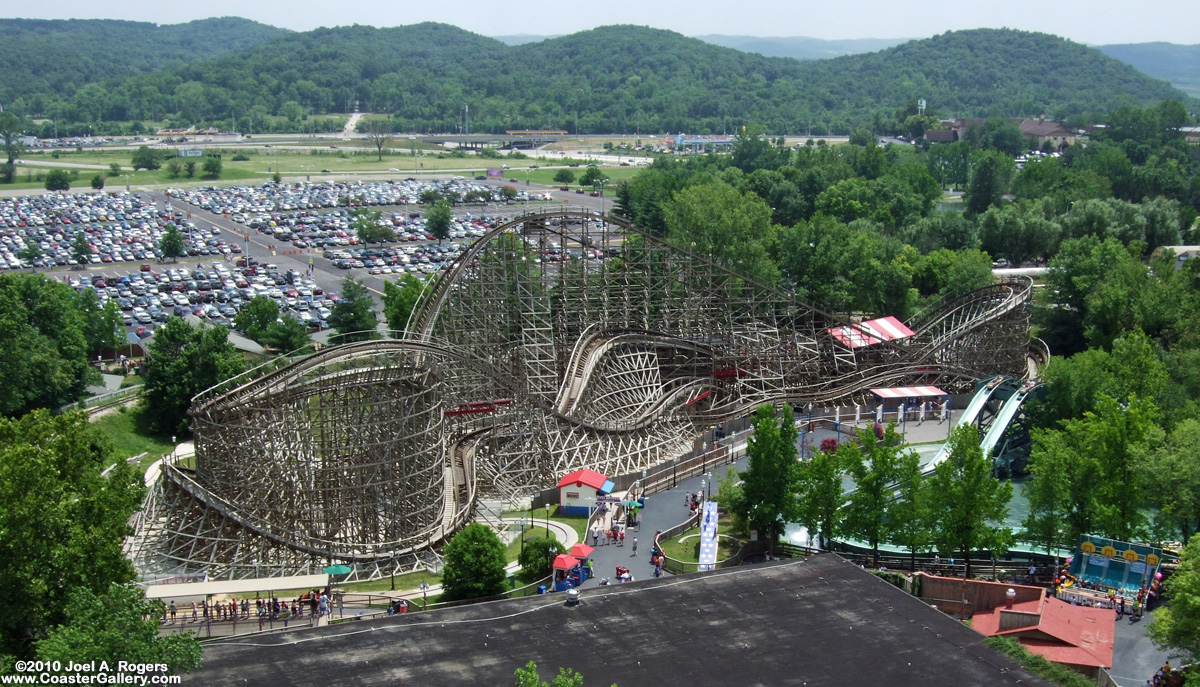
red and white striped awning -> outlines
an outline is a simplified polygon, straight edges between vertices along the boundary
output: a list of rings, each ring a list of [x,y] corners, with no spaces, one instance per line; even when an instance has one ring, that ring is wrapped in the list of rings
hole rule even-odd
[[[872,388],[871,392],[881,398],[887,399],[894,398],[906,398],[921,397],[944,396],[948,394],[945,391],[933,386],[918,386],[912,387]]]
[[[893,316],[863,322],[856,327],[850,325],[828,329],[832,336],[838,341],[849,348],[854,349],[879,343],[909,337],[915,333]]]

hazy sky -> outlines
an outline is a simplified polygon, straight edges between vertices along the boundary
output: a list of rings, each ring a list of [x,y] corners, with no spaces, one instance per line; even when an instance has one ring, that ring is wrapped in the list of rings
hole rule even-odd
[[[806,36],[831,39],[860,38],[926,37],[948,30],[987,27],[1004,27],[1043,31],[1091,44],[1161,41],[1191,44],[1200,43],[1200,3],[1195,0],[1143,0],[1139,2],[1108,0],[848,0],[816,2],[809,0],[752,0],[745,2],[698,0],[602,0],[596,3],[567,0],[492,0],[360,2],[301,0],[204,0],[197,2],[153,2],[146,0],[61,0],[37,3],[0,0],[0,16],[40,18],[111,18],[170,23],[215,16],[239,16],[294,30],[353,24],[392,26],[429,21],[446,22],[483,35],[534,34],[564,34],[608,24],[634,24],[674,30],[686,35],[721,34],[765,36]]]

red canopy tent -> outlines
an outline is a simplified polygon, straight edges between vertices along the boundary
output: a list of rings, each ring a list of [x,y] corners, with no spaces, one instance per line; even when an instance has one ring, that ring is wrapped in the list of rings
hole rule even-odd
[[[572,546],[568,553],[572,557],[582,560],[586,560],[594,551],[594,548],[582,543],[577,543]]]
[[[554,559],[553,568],[559,570],[570,570],[580,565],[579,559],[567,554],[560,554]]]

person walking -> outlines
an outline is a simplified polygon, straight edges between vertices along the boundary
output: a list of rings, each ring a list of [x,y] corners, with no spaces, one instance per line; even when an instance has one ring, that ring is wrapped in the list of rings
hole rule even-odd
[[[632,540],[632,550],[631,557],[636,557],[638,544],[638,540],[635,536]]]
[[[593,548],[598,547],[599,545],[599,532],[597,526],[593,525],[591,533],[593,540]]]
[[[173,624],[176,622],[177,613],[177,609],[174,601],[172,600],[170,604],[169,612],[170,616],[170,623]]]

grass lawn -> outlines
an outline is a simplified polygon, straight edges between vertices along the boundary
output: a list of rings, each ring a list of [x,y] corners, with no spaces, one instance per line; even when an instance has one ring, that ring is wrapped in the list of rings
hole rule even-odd
[[[135,412],[128,410],[124,412],[119,411],[94,419],[91,423],[112,441],[114,448],[109,464],[144,453],[148,454],[139,462],[139,467],[143,470],[149,465],[174,449],[168,438],[142,435],[138,433],[135,421]]]
[[[679,537],[663,543],[663,549],[668,557],[685,562],[697,562],[699,558],[700,542],[700,530],[697,526],[683,533]],[[718,545],[717,560],[723,560],[736,554],[743,544],[740,540],[734,539],[727,536],[718,536]],[[718,519],[718,533],[722,530],[728,531],[731,526],[730,520],[724,516]],[[697,535],[685,542],[679,540],[690,535]]]
[[[397,178],[432,172],[458,172],[467,177],[482,174],[488,169],[508,165],[505,178],[516,178],[523,183],[527,176],[525,168],[532,166],[579,164],[573,171],[579,176],[586,168],[586,161],[566,158],[536,157],[526,159],[463,157],[426,153],[415,157],[404,150],[403,141],[396,141],[397,148],[385,153],[380,162],[374,150],[354,142],[333,149],[323,145],[308,150],[251,148],[214,148],[222,153],[223,170],[219,179],[204,178],[198,168],[195,177],[172,177],[165,167],[155,171],[130,169],[132,150],[87,150],[80,152],[59,149],[57,158],[44,151],[32,151],[23,156],[26,162],[20,166],[12,188],[42,188],[44,183],[36,178],[53,167],[49,163],[61,163],[93,165],[99,169],[78,169],[79,176],[71,182],[73,191],[90,190],[90,178],[98,173],[108,176],[106,190],[117,190],[124,186],[169,185],[177,186],[210,185],[248,180],[265,182],[276,171],[287,177],[302,177],[321,173],[324,169],[332,173],[386,173],[395,168]],[[633,178],[639,167],[607,166],[602,169],[612,182]],[[552,180],[557,169],[539,169],[528,172],[530,182],[547,185],[558,185]],[[113,175],[107,167],[114,162],[122,167],[120,175]],[[235,152],[249,157],[244,161],[233,161]]]
[[[587,516],[566,516],[558,515],[555,510],[551,510],[550,521],[563,524],[574,529],[582,542],[586,538]],[[545,522],[546,511],[543,507],[529,511],[505,511],[502,515],[506,518],[515,518],[532,513],[532,520],[534,525]],[[537,528],[545,533],[545,527]]]

